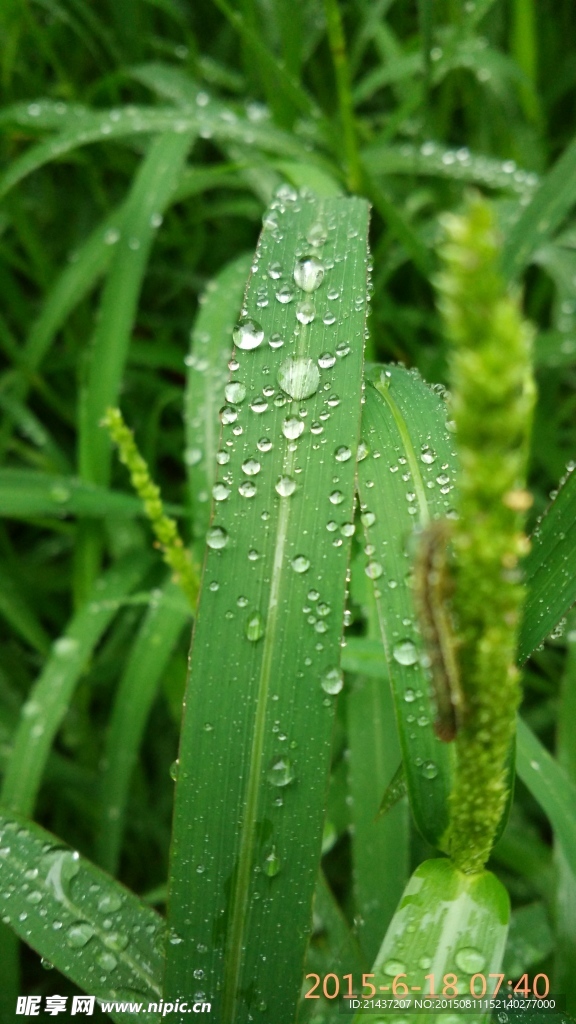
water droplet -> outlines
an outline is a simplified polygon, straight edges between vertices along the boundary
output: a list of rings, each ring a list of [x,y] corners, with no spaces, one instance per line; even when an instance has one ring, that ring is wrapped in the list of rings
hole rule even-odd
[[[287,497],[293,494],[296,489],[296,481],[292,478],[288,476],[280,476],[275,486],[276,492],[282,497]]]
[[[335,452],[335,457],[336,461],[341,462],[348,461],[351,457],[352,453],[350,449],[346,446],[339,446]]]
[[[109,972],[115,969],[118,962],[116,958],[112,953],[106,952],[102,952],[96,956],[96,961],[98,964],[104,971]]]
[[[299,555],[291,560],[291,566],[297,573],[301,574],[305,572],[309,569],[310,565],[310,561],[305,555]]]
[[[67,929],[66,936],[66,943],[71,948],[77,949],[82,948],[88,943],[95,933],[93,927],[86,922],[81,921],[72,925]]]
[[[54,653],[60,657],[70,657],[78,650],[79,644],[78,640],[71,637],[64,636],[54,642],[53,649]]]
[[[345,496],[340,490],[334,490],[329,496],[330,502],[334,505],[338,505],[344,501]]]
[[[335,667],[327,671],[321,678],[321,688],[327,693],[331,695],[336,695],[342,690],[344,682],[343,672],[340,669]]]
[[[234,344],[239,348],[243,350],[252,350],[258,347],[262,343],[264,336],[264,332],[260,324],[256,320],[246,317],[240,320],[233,330],[233,336]]]
[[[216,526],[208,530],[206,537],[207,545],[212,549],[218,550],[224,548],[228,542],[229,538],[227,532],[222,527]]]
[[[230,381],[225,387],[224,392],[226,401],[232,404],[240,404],[246,398],[246,387],[242,382],[236,381]]]
[[[325,326],[330,326],[335,323],[336,319],[335,315],[331,311],[327,311],[323,316],[322,320]]]
[[[280,869],[280,861],[276,854],[274,846],[271,851],[265,859],[263,869],[266,875],[271,878],[276,876]]]
[[[296,263],[293,276],[296,284],[305,292],[310,293],[318,289],[324,280],[325,269],[323,264],[317,256],[310,255],[302,258]]]
[[[268,275],[271,279],[276,280],[281,278],[283,273],[282,268],[280,263],[276,261],[270,264],[268,268]]]
[[[246,480],[241,483],[238,488],[238,491],[241,496],[246,498],[250,498],[254,497],[257,492],[257,488],[255,483],[250,480]]]
[[[294,293],[288,284],[284,284],[277,290],[275,294],[278,301],[282,304],[287,304],[291,302],[294,297]]]
[[[252,642],[256,642],[264,636],[264,622],[262,617],[259,612],[252,613],[247,621],[245,633],[248,640]]]
[[[250,549],[248,552],[248,560],[249,560],[253,562],[257,561],[261,556],[259,552],[255,549]]]
[[[121,909],[123,902],[122,898],[116,893],[108,893],[101,897],[98,903],[98,910],[103,913],[115,913]]]
[[[265,412],[268,408],[268,403],[263,396],[259,396],[251,403],[250,408],[253,412],[259,414]]]
[[[255,476],[260,472],[261,466],[260,462],[253,458],[250,458],[242,464],[242,469],[245,474],[249,476]]]
[[[231,406],[226,405],[221,408],[219,412],[219,416],[220,422],[224,425],[228,425],[233,423],[237,420],[238,416],[238,411]]]
[[[314,302],[309,298],[298,303],[296,310],[296,318],[301,324],[306,325],[310,323],[314,320],[316,312]]]
[[[415,645],[411,640],[407,639],[396,644],[393,649],[393,657],[399,664],[407,666],[415,664],[418,660],[418,654]]]
[[[288,785],[294,780],[295,776],[293,765],[289,759],[285,758],[279,758],[274,760],[267,772],[267,780],[273,785],[277,787],[283,787]]]
[[[383,573],[383,566],[377,561],[370,561],[365,568],[365,574],[371,579],[378,579]]]
[[[120,237],[120,233],[118,229],[114,228],[109,228],[104,235],[104,243],[107,245],[114,245],[119,241]]]
[[[424,778],[431,780],[435,778],[438,774],[438,768],[436,764],[432,761],[425,761],[421,768],[421,773]]]
[[[384,963],[382,969],[384,973],[392,977],[396,976],[398,974],[405,974],[405,966],[402,960],[390,959]]]
[[[173,781],[177,781],[179,772],[179,759],[175,759],[170,766],[169,771],[170,776]]]
[[[53,970],[54,968],[54,964],[50,962],[50,961],[43,957],[41,957],[40,961],[41,967],[45,970]]]
[[[226,500],[229,496],[231,492],[231,488],[223,483],[216,483],[212,489],[212,494],[215,500],[220,502]]]
[[[353,536],[355,532],[355,527],[354,523],[344,523],[341,527],[340,533],[341,531],[342,536],[347,537]]]
[[[362,513],[360,517],[362,523],[364,527],[368,528],[372,526],[376,521],[376,517],[374,513],[370,511],[367,511]]]
[[[427,465],[430,465],[434,463],[437,457],[436,452],[426,444],[421,447],[421,453],[420,457],[421,461]]]
[[[270,348],[275,349],[281,348],[285,342],[279,333],[273,333],[269,340],[269,344]]]
[[[316,248],[321,246],[326,242],[328,235],[328,230],[325,224],[318,220],[317,222],[313,223],[308,231],[306,236],[308,243]]]
[[[350,352],[350,345],[346,342],[339,342],[336,347],[336,355],[341,358],[347,356]]]
[[[295,400],[300,400],[308,398],[315,394],[319,386],[320,376],[318,368],[312,359],[303,357],[289,357],[282,362],[278,371],[277,380],[282,390]]]
[[[463,947],[455,953],[455,964],[457,968],[467,973],[472,974],[483,971],[486,965],[486,957],[477,949],[473,947]]]
[[[336,360],[336,356],[329,352],[324,352],[319,356],[317,361],[320,368],[324,369],[328,369],[335,365]]]
[[[305,428],[304,424],[301,419],[294,417],[289,417],[283,422],[282,431],[285,437],[290,440],[294,440],[301,436]]]

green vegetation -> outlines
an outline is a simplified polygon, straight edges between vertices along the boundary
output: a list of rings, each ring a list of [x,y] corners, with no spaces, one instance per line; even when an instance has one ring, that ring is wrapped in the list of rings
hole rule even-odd
[[[341,995],[484,994],[483,978],[503,974],[502,994],[563,994],[576,1016],[576,763],[571,729],[576,703],[576,498],[574,400],[576,353],[576,139],[572,133],[575,12],[568,0],[437,0],[213,1],[189,6],[174,0],[28,0],[1,7],[0,180],[0,448],[0,622],[4,652],[0,669],[0,1018],[11,1022],[20,996],[48,996],[87,994],[145,1006],[141,1014],[109,1007],[107,1020],[160,1022],[158,1002],[209,1001],[217,1021],[337,1024]],[[384,1024],[406,1018],[357,1008],[356,1017]],[[423,1009],[413,1022],[455,1019]],[[176,1005],[167,1020],[190,1020]]]

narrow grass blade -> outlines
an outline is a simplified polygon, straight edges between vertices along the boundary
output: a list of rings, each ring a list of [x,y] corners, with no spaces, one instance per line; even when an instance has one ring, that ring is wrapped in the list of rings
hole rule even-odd
[[[100,793],[100,823],[97,835],[97,860],[110,873],[116,873],[125,824],[129,789],[143,734],[160,681],[176,642],[185,625],[190,621],[190,605],[179,586],[169,581],[163,589],[156,592],[131,649],[119,683],[105,743]]]
[[[524,563],[524,570],[528,591],[519,638],[518,661],[523,663],[543,641],[567,612],[576,600],[576,476],[571,465],[569,471],[561,483],[557,495],[531,537],[532,547]]]
[[[118,603],[137,585],[150,565],[151,558],[140,551],[126,556],[97,581],[90,602],[75,615],[66,631],[55,644],[51,655],[27,699],[16,734],[2,789],[2,802],[4,806],[28,815],[32,813],[46,762],[52,743],[68,707],[78,681],[97,643],[118,610]]]
[[[554,989],[567,995],[567,1009],[576,1008],[576,978],[572,967],[576,961],[576,873],[571,871],[561,846],[556,844],[555,854],[556,880],[555,905],[555,930],[557,938],[554,967]],[[576,785],[576,750],[573,737],[573,725],[576,714],[576,617],[571,613],[566,637],[568,649],[563,677],[561,681],[557,736],[557,759],[572,783]]]
[[[418,146],[408,143],[400,145],[387,145],[377,141],[361,152],[364,165],[375,178],[391,175],[409,175],[439,178],[484,186],[521,195],[531,194],[538,185],[538,176],[517,166],[514,161],[500,161],[488,156],[472,152],[464,147],[455,150],[431,139]]]
[[[19,582],[4,564],[0,564],[0,576],[2,583],[0,590],[0,614],[11,626],[17,634],[40,653],[45,655],[50,645],[49,637],[38,619],[31,602],[27,599],[28,595],[24,594]]]
[[[347,714],[349,749],[349,779],[351,803],[353,878],[355,912],[358,918],[358,937],[367,963],[373,962],[407,880],[409,872],[408,853],[408,811],[406,801],[399,803],[387,814],[376,820],[382,795],[401,758],[396,729],[392,698],[388,678],[355,677],[347,697]]]
[[[385,655],[381,640],[351,636],[346,640],[346,646],[342,654],[342,667],[346,672],[361,674],[371,678],[380,679],[387,677],[387,669]]]
[[[61,517],[69,515],[84,517],[97,517],[109,515],[132,518],[143,514],[141,502],[136,497],[86,483],[74,477],[60,476],[28,470],[0,468],[0,516],[10,518]]]
[[[536,966],[549,957],[553,949],[554,942],[544,902],[535,902],[518,908],[512,911],[508,938],[502,968],[507,978],[518,979],[526,971]],[[560,991],[564,994],[566,989],[554,987],[553,991]]]
[[[195,988],[215,994],[214,1009],[222,1024],[242,1019],[264,1004],[270,1019],[289,1020],[297,1005],[319,861],[335,696],[343,686],[339,660],[353,503],[355,453],[358,443],[367,270],[367,203],[360,199],[316,200],[284,186],[266,214],[242,314],[233,336],[237,346],[231,364],[234,389],[223,412],[222,452],[226,454],[219,477],[193,645],[180,752],[172,849],[165,997]],[[201,987],[193,979],[193,969],[204,971]]]
[[[450,515],[455,465],[453,443],[446,429],[446,412],[440,396],[425,385],[417,373],[398,366],[371,370],[363,413],[363,435],[369,455],[359,463],[358,487],[366,540],[370,546],[365,571],[374,582],[377,607],[395,705],[398,728],[411,806],[418,828],[429,842],[440,847],[447,824],[447,800],[451,787],[453,752],[449,744],[440,742],[433,729],[435,711],[430,694],[429,674],[422,664],[424,651],[416,620],[412,587],[412,564],[415,527],[425,528],[434,518]]]
[[[178,183],[193,137],[190,132],[180,134],[162,135],[152,143],[139,169],[126,202],[122,236],[116,245],[101,303],[99,316],[91,347],[90,367],[80,407],[79,458],[80,473],[84,480],[104,485],[108,482],[110,462],[110,439],[99,424],[107,408],[117,404],[119,390],[142,283],[155,233],[162,222],[162,216]]]
[[[527,206],[522,208],[518,218],[506,235],[502,255],[502,268],[506,276],[511,279],[518,277],[526,267],[534,254],[554,233],[576,202],[576,140],[573,140],[560,157],[550,171],[542,178],[540,186]]]
[[[311,940],[307,950],[304,974],[305,986],[298,1013],[299,1024],[310,1019],[314,1020],[320,1018],[325,1024],[330,1019],[328,1015],[333,1009],[333,1001],[325,998],[322,991],[322,982],[326,975],[334,973],[340,976],[344,965],[346,972],[358,977],[369,968],[365,960],[356,938],[352,932],[326,880],[324,873],[320,871],[316,887],[313,906],[313,927]],[[320,981],[320,992],[315,984],[318,977]]]
[[[576,787],[565,771],[545,748],[523,720],[519,717],[517,737],[517,770],[519,776],[537,801],[552,825],[568,866],[576,880]]]
[[[185,459],[194,538],[204,540],[210,516],[210,500],[217,470],[216,456],[221,425],[218,418],[218,411],[223,403],[224,386],[229,373],[227,364],[230,356],[232,329],[237,319],[253,257],[249,254],[243,255],[226,266],[215,279],[210,282],[204,294],[191,336],[191,350],[186,359],[187,375],[184,416],[186,436]]]
[[[4,812],[0,815],[1,867],[0,906],[3,920],[29,945],[82,989],[100,999],[140,1001],[146,1009],[150,1001],[158,1001],[161,976],[163,919],[127,889],[66,846],[57,837],[22,817]],[[132,1013],[112,1012],[111,1019],[123,1024],[134,1020]],[[142,1012],[138,1019],[154,1024],[160,1019],[160,1014]]]
[[[488,976],[500,973],[506,941],[510,909],[508,894],[495,875],[486,871],[475,874],[463,874],[447,859],[427,860],[417,868],[408,883],[373,967],[373,978],[367,979],[381,998],[400,998],[410,1007],[426,994],[470,998],[480,980],[475,975],[482,974],[486,980],[488,1001],[498,980]],[[410,1018],[417,1024],[428,1024],[432,1018],[441,1024],[453,1020],[453,1011],[440,1012],[427,1009],[411,1009]],[[399,1011],[377,1015],[382,1024],[396,1024]],[[473,1015],[475,1024],[490,1021],[491,1009]],[[353,1022],[373,1020],[373,1014],[359,1010]]]

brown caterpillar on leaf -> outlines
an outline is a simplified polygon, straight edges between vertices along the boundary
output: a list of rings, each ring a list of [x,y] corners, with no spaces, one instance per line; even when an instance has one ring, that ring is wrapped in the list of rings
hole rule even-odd
[[[456,651],[457,643],[449,607],[452,584],[449,573],[447,547],[450,537],[450,525],[446,519],[433,520],[423,531],[419,539],[414,568],[416,606],[419,618],[426,652],[430,662],[430,668],[436,712],[434,730],[439,739],[445,742],[453,741],[461,724],[464,708]]]

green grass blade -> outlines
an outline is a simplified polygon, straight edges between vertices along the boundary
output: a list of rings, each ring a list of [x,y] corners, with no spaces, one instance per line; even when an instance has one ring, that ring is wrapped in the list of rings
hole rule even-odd
[[[191,336],[191,351],[186,359],[187,373],[184,414],[186,437],[185,460],[187,469],[188,491],[192,514],[193,536],[204,541],[210,515],[210,499],[217,471],[216,455],[221,427],[218,417],[218,411],[222,404],[223,389],[229,373],[227,364],[230,356],[232,329],[237,319],[253,257],[249,254],[241,256],[226,266],[208,286],[204,294]]]
[[[221,448],[229,457],[221,469],[211,530],[193,645],[180,752],[172,851],[165,996],[191,989],[193,968],[204,970],[202,989],[214,994],[218,1020],[230,1024],[265,1002],[269,1018],[286,1020],[298,1000],[320,850],[335,695],[342,687],[339,661],[360,412],[362,352],[366,308],[367,206],[365,200],[317,200],[302,196],[284,187],[266,215],[244,306],[249,321],[239,328]],[[295,261],[314,252],[319,263],[301,266],[309,293],[294,283]],[[262,951],[274,947],[274,955],[262,961]],[[219,835],[216,847],[206,840]]]
[[[453,752],[449,744],[440,742],[432,729],[435,713],[431,699],[428,673],[421,663],[422,652],[411,588],[412,557],[411,545],[415,526],[425,527],[432,519],[448,515],[451,508],[449,493],[454,483],[455,463],[452,440],[446,430],[446,412],[440,397],[425,385],[417,373],[396,365],[385,370],[376,367],[368,376],[382,389],[379,393],[372,383],[367,389],[362,431],[370,455],[359,463],[359,491],[366,541],[370,546],[365,573],[374,580],[377,609],[395,703],[396,714],[410,800],[418,828],[431,844],[440,846],[447,824],[447,800],[451,787]]]
[[[24,593],[19,581],[9,570],[6,565],[1,563],[0,576],[2,583],[0,590],[0,614],[24,640],[40,653],[45,655],[50,645],[49,637],[38,619],[28,595]]]
[[[51,655],[37,681],[33,687],[23,708],[2,788],[2,802],[4,806],[28,815],[32,813],[48,755],[55,736],[67,710],[75,688],[97,643],[117,612],[118,604],[139,582],[150,565],[151,558],[139,551],[126,556],[97,581],[88,604],[75,615],[66,631],[55,644]]]
[[[105,485],[108,481],[110,464],[110,439],[99,424],[107,408],[116,404],[143,280],[153,239],[179,180],[193,137],[190,131],[182,134],[162,135],[151,144],[137,174],[125,205],[122,236],[116,245],[101,303],[98,322],[92,341],[89,373],[81,403],[79,442],[79,467],[83,480]]]
[[[24,818],[4,812],[0,816],[0,846],[2,887],[0,891],[0,905],[3,921],[44,958],[86,992],[104,1000],[123,999],[140,1001],[145,1004],[158,999],[162,965],[161,940],[163,933],[163,919],[127,889],[62,843],[60,839]],[[117,1012],[110,1015],[112,1020],[125,1024],[134,1020],[133,1014]],[[141,1013],[139,1019],[154,1024],[161,1018],[159,1014]]]
[[[554,628],[576,600],[576,473],[569,471],[561,484],[556,497],[537,526],[531,538],[532,547],[524,563],[524,569],[528,590],[519,639],[518,660],[523,663]]]
[[[551,823],[563,853],[574,879],[576,879],[576,786],[562,767],[543,746],[523,720],[519,717],[517,737],[517,773],[539,804]]]
[[[538,176],[521,168],[513,161],[501,161],[471,151],[465,147],[454,149],[429,139],[418,146],[406,142],[400,146],[375,142],[362,151],[362,160],[364,165],[375,178],[386,175],[403,175],[426,176],[480,185],[520,195],[532,194],[538,183]]]
[[[346,672],[360,674],[377,679],[381,679],[387,677],[387,670],[385,656],[381,640],[349,636],[346,642],[346,646],[342,654],[342,667]]]
[[[169,581],[163,589],[156,592],[131,649],[119,683],[105,744],[100,792],[100,823],[97,834],[97,860],[108,872],[116,873],[125,823],[130,785],[143,734],[160,681],[176,642],[184,627],[190,620],[190,606],[179,586]]]
[[[472,874],[463,874],[447,859],[426,860],[417,868],[408,883],[375,962],[371,982],[376,989],[376,997],[413,1000],[433,991],[441,997],[446,982],[454,981],[454,988],[447,990],[450,995],[471,998],[470,984],[473,976],[480,973],[486,978],[488,1000],[497,982],[488,976],[500,972],[506,941],[510,910],[509,895],[494,874],[486,871]],[[449,1023],[454,1011],[442,1013],[424,1009],[420,1011],[412,1009],[409,1019],[418,1024],[429,1024],[430,1020]],[[397,1024],[399,1011],[377,1015],[382,1024]],[[473,1015],[474,1024],[484,1024],[492,1017],[490,1009]],[[360,1011],[354,1016],[354,1023],[373,1019],[373,1013]]]
[[[576,873],[571,870],[561,845],[557,843],[555,851],[555,929],[557,937],[554,962],[554,989],[567,995],[567,1008],[576,1007],[576,980],[572,966],[576,960],[576,936],[574,925],[576,918]],[[561,681],[560,700],[558,715],[557,744],[556,757],[572,783],[576,785],[576,749],[573,740],[573,727],[576,711],[576,621],[573,613],[569,620],[569,626],[566,638],[568,649],[563,677]]]
[[[551,955],[554,942],[544,902],[535,902],[512,910],[508,939],[502,969],[507,978],[519,978],[525,971],[535,967]],[[564,995],[565,989],[554,987],[554,991],[561,991]]]
[[[505,237],[502,255],[502,268],[506,276],[511,279],[518,277],[530,262],[534,254],[555,232],[576,202],[576,140],[573,140],[542,180],[530,203],[522,208],[517,219]]]
[[[53,475],[32,470],[4,468],[0,470],[0,516],[11,518],[61,517],[68,515],[83,517],[97,517],[111,515],[130,518],[143,515],[142,503],[134,496],[84,482],[74,477]],[[183,509],[177,509],[180,515]],[[176,511],[174,506],[171,511]]]

